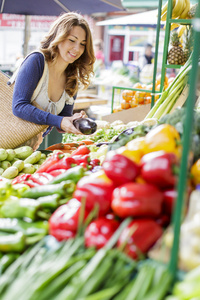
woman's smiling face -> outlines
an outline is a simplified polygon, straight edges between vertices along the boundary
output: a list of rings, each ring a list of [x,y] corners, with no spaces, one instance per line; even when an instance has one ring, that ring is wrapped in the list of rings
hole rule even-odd
[[[71,30],[69,36],[62,42],[58,44],[59,54],[59,55],[65,62],[66,63],[72,63],[80,57],[83,53],[85,49],[86,45],[86,33],[84,29],[82,27],[78,26],[74,26]]]

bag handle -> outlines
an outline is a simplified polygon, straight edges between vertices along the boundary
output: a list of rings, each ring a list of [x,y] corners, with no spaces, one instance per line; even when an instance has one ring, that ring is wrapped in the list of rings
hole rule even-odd
[[[43,74],[39,81],[37,86],[33,93],[32,97],[31,98],[31,102],[36,98],[40,91],[45,78],[48,70],[48,65],[46,61],[45,61],[44,65],[44,69]]]

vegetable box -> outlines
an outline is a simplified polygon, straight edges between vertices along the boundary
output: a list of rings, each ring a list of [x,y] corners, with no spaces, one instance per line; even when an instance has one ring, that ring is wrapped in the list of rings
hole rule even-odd
[[[111,123],[117,120],[121,120],[122,121],[126,124],[131,121],[142,121],[150,110],[151,108],[151,104],[147,104],[143,105],[132,108],[107,115],[103,116],[102,119]]]

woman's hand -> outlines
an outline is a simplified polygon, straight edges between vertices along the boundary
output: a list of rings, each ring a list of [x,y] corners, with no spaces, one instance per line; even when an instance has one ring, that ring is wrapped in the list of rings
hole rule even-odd
[[[74,120],[81,118],[86,118],[87,116],[85,112],[85,111],[82,110],[80,113],[75,113],[72,117],[73,121]]]
[[[87,116],[85,112],[83,111],[79,112],[81,113],[76,113],[71,117],[64,117],[61,122],[61,128],[64,132],[76,134],[83,134],[78,130],[77,130],[73,124],[73,121],[80,118],[86,118]]]

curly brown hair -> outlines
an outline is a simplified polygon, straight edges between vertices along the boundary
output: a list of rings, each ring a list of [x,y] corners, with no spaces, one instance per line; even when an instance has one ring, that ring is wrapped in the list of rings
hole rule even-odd
[[[69,64],[65,71],[66,75],[66,81],[65,90],[70,96],[74,96],[77,92],[80,83],[85,89],[89,86],[91,77],[94,73],[93,72],[93,65],[95,61],[95,56],[93,46],[92,36],[90,28],[86,20],[80,14],[72,12],[68,12],[70,13],[65,13],[60,16],[56,20],[52,25],[48,33],[41,42],[40,49],[43,53],[45,57],[46,61],[55,61],[59,53],[58,44],[64,41],[70,34],[71,29],[76,26],[80,26],[86,33],[86,44],[85,49],[82,55],[75,61],[71,64]]]

